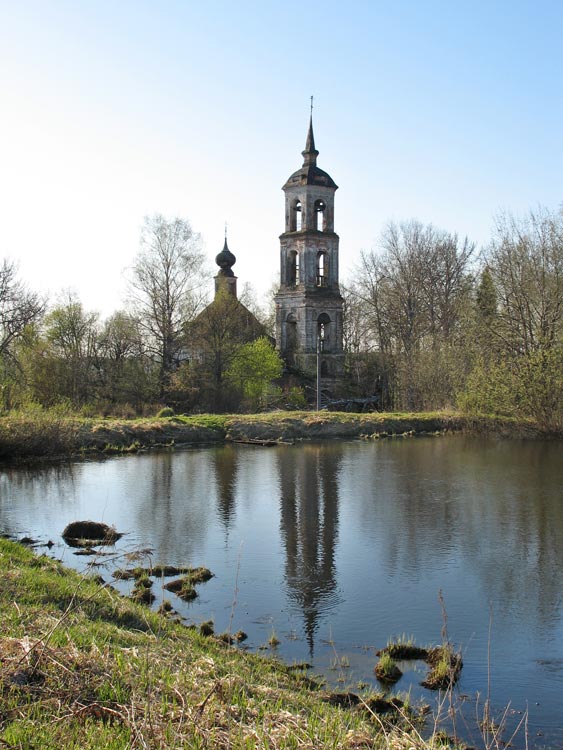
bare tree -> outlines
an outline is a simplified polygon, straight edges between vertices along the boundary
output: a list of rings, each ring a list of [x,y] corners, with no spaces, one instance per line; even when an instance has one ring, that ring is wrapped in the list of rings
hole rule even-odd
[[[93,397],[96,383],[98,336],[98,313],[85,311],[82,304],[73,292],[67,292],[61,299],[59,304],[50,311],[45,318],[45,332],[51,359],[50,369],[55,377],[53,384],[53,393],[69,399],[76,405],[86,403]]]
[[[434,230],[431,245],[429,264],[427,271],[426,294],[430,328],[434,341],[434,348],[442,341],[450,341],[455,333],[464,307],[468,301],[473,280],[469,272],[469,265],[476,246],[466,238],[460,242],[458,236]]]
[[[27,326],[38,320],[45,308],[45,303],[34,293],[28,291],[24,284],[17,278],[17,268],[15,264],[7,260],[3,260],[0,270],[0,358],[11,354],[10,348],[14,340],[21,336]]]
[[[202,283],[206,277],[203,268],[204,257],[202,253],[200,235],[195,233],[187,220],[179,218],[168,220],[159,214],[146,218],[141,235],[140,250],[132,269],[130,284],[133,306],[140,325],[145,335],[148,348],[159,363],[160,371],[160,388],[162,393],[175,366],[182,343],[182,330],[185,323],[193,319],[201,307],[203,302]]]
[[[510,354],[529,354],[540,349],[550,348],[559,341],[563,328],[563,214],[540,209],[524,218],[517,218],[507,213],[497,219],[495,237],[489,248],[486,259],[496,292],[498,307],[494,322],[495,331]]]
[[[100,383],[100,395],[111,403],[132,404],[136,409],[145,401],[156,398],[155,388],[156,384],[154,362],[146,356],[144,344],[138,320],[124,311],[118,311],[105,321],[98,340],[98,349],[97,366]]]
[[[442,382],[446,384],[436,398],[437,403],[452,399],[451,379],[444,378],[444,373],[432,372],[443,366],[444,361],[455,362],[455,357],[446,352],[461,336],[463,313],[470,299],[471,279],[468,266],[475,247],[466,239],[461,243],[456,236],[413,220],[399,224],[389,223],[382,235],[380,250],[362,254],[355,280],[349,291],[360,303],[355,312],[364,320],[355,324],[363,333],[365,345],[379,352],[380,378],[385,381],[386,400],[397,398],[396,406],[417,408],[429,391],[428,383]]]

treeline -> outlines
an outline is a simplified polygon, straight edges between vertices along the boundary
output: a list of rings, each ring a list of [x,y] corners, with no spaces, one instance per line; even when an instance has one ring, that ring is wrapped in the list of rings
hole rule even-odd
[[[361,264],[346,291],[346,347],[350,384],[358,394],[376,393],[384,410],[420,410],[458,406],[468,412],[534,419],[547,429],[563,428],[563,213],[540,210],[520,219],[507,214],[498,218],[491,242],[478,256],[472,242],[415,221],[389,226],[384,232],[379,250],[363,254]]]
[[[140,240],[140,249],[130,272],[128,305],[102,322],[97,312],[86,311],[76,295],[69,293],[52,306],[28,289],[18,277],[15,264],[5,260],[0,270],[0,408],[5,411],[29,406],[62,407],[90,414],[125,416],[153,414],[166,404],[183,411],[258,409],[280,394],[268,386],[281,373],[282,363],[270,343],[262,338],[238,334],[219,346],[195,337],[189,327],[208,302],[210,274],[206,273],[200,238],[187,221],[180,219],[169,221],[158,215],[146,220]],[[231,330],[237,330],[237,316],[242,308],[232,309],[227,299],[223,303]],[[221,369],[217,369],[216,358],[221,358]]]
[[[548,430],[563,428],[563,212],[538,210],[520,219],[507,214],[499,218],[489,245],[478,253],[472,242],[416,221],[388,225],[382,236],[380,246],[362,254],[361,262],[344,288],[346,376],[342,396],[377,397],[382,410],[415,411],[462,407],[465,412],[534,419]],[[94,413],[134,416],[168,405],[180,411],[237,411],[284,405],[303,406],[303,392],[283,393],[271,383],[279,377],[282,364],[266,338],[260,337],[246,310],[228,297],[219,300],[202,316],[211,283],[206,273],[200,238],[185,220],[155,216],[146,220],[139,252],[130,273],[130,295],[126,306],[103,322],[71,293],[52,306],[24,286],[13,263],[5,260],[0,267],[0,407],[6,410],[36,403],[45,407],[61,405]],[[272,333],[267,313],[261,317],[265,334]]]

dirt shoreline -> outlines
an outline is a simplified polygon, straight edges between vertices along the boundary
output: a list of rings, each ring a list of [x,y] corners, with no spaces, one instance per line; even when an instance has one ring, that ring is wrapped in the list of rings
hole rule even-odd
[[[533,425],[486,418],[471,418],[449,414],[439,415],[381,415],[377,414],[365,415],[303,413],[299,416],[276,413],[270,418],[262,414],[258,420],[252,415],[247,417],[243,415],[225,417],[223,428],[183,423],[165,419],[157,420],[147,426],[124,422],[114,426],[96,425],[91,429],[81,431],[77,445],[79,449],[105,450],[107,445],[125,448],[138,442],[140,448],[179,447],[193,445],[245,441],[276,441],[281,443],[314,440],[351,439],[373,439],[454,432],[466,432],[480,434],[492,434],[502,437],[531,438],[546,437],[546,434]]]
[[[7,462],[16,460],[117,454],[157,448],[174,448],[231,442],[280,443],[317,440],[352,439],[373,439],[443,433],[464,432],[469,434],[492,435],[505,438],[560,438],[561,435],[548,434],[532,424],[490,417],[468,417],[450,413],[389,414],[363,414],[300,412],[277,412],[260,415],[209,415],[133,420],[83,419],[71,417],[60,418],[4,417],[0,419],[0,461]]]

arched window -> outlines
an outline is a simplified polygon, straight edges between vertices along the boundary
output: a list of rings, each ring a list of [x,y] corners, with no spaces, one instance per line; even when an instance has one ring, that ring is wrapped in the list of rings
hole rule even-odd
[[[331,320],[327,313],[323,313],[318,316],[317,323],[317,330],[318,342],[319,342],[321,351],[326,351],[330,349],[330,326]]]
[[[316,284],[319,287],[323,287],[327,285],[328,271],[328,257],[326,252],[322,251],[317,254]]]
[[[329,366],[326,360],[321,360],[321,365],[320,374],[322,378],[326,378],[329,377],[330,372],[329,371]]]
[[[302,227],[302,206],[301,202],[298,198],[293,204],[292,211],[291,223],[291,227],[292,231],[301,231]]]
[[[291,313],[286,317],[286,339],[285,343],[286,353],[286,359],[289,365],[295,365],[295,353],[298,349],[297,322],[295,315]]]
[[[319,199],[315,202],[314,207],[316,220],[316,224],[315,228],[319,231],[325,231],[325,216],[326,204],[323,200]]]
[[[289,255],[289,264],[288,285],[292,286],[300,284],[300,266],[299,253],[296,251],[291,251]]]

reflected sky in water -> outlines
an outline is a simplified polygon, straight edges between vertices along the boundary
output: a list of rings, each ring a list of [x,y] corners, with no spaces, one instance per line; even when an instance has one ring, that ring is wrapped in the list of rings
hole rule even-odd
[[[184,605],[167,592],[155,590],[158,603],[165,595],[190,622],[214,619],[217,631],[241,628],[247,632],[251,649],[263,647],[274,632],[281,643],[276,652],[286,660],[309,660],[333,682],[354,686],[360,681],[374,685],[375,649],[385,645],[388,637],[406,633],[421,644],[438,643],[443,620],[437,592],[443,591],[450,638],[463,648],[465,664],[458,690],[471,697],[486,690],[488,635],[491,624],[492,703],[530,712],[530,745],[563,745],[560,699],[563,694],[563,466],[560,443],[487,440],[456,436],[372,442],[346,442],[262,448],[232,445],[179,452],[152,453],[36,469],[3,470],[0,474],[0,526],[4,532],[55,541],[52,553],[79,569],[89,562],[65,546],[60,535],[66,523],[80,518],[103,521],[126,533],[116,548],[117,556],[134,549],[149,549],[152,562],[208,566],[216,576],[200,588],[197,601]],[[418,684],[424,674],[420,665],[397,686],[430,699]],[[350,666],[334,669],[343,655]]]

